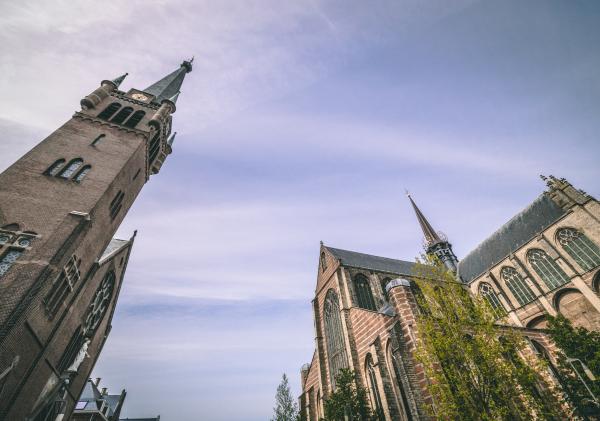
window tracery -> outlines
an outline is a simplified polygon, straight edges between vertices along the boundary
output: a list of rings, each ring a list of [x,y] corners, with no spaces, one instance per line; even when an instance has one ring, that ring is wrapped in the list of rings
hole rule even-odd
[[[14,264],[25,251],[31,246],[33,241],[36,237],[36,233],[24,233],[17,231],[11,231],[3,228],[0,232],[0,278],[7,273]],[[16,227],[18,230],[18,225],[12,224],[8,227]]]
[[[502,279],[506,284],[508,288],[517,300],[520,305],[524,305],[534,300],[535,296],[533,292],[525,282],[524,280],[516,270],[515,268],[506,266],[501,269],[500,275]]]
[[[376,308],[370,285],[368,280],[363,274],[357,274],[354,279],[354,285],[357,298],[357,303],[359,307],[365,309],[375,311]]]
[[[335,377],[341,368],[346,368],[348,364],[346,353],[338,296],[333,290],[329,290],[326,296],[323,313],[324,314],[325,336],[329,366],[330,382],[334,391],[336,386]]]
[[[500,300],[496,293],[493,289],[488,283],[482,282],[479,286],[479,294],[488,302],[496,316],[499,317],[503,316],[506,312]]]
[[[117,103],[118,102],[114,102],[109,105],[100,113],[96,116],[100,119],[107,120],[121,108],[121,104]]]
[[[550,290],[557,288],[569,282],[570,280],[566,273],[558,265],[547,253],[540,249],[532,249],[527,254],[527,259],[529,263]]]
[[[556,237],[558,242],[569,255],[577,262],[579,266],[586,271],[588,271],[600,266],[600,248],[584,234],[580,231],[572,228],[565,228],[558,230]]]

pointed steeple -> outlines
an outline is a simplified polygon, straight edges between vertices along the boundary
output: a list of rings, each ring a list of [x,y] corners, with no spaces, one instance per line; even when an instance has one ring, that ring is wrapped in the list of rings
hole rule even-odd
[[[172,146],[174,142],[176,134],[178,133],[176,132],[174,132],[167,141],[167,144],[170,146]]]
[[[126,73],[122,75],[112,80],[112,82],[116,85],[117,89],[124,80],[127,77],[128,73]]]
[[[193,58],[188,61],[183,61],[179,68],[155,83],[143,90],[145,92],[156,96],[153,102],[160,103],[164,100],[171,100],[171,102],[175,103],[186,74],[192,71],[192,66]]]
[[[408,192],[406,193],[415,212],[425,238],[425,250],[428,255],[436,256],[446,267],[449,270],[455,273],[457,272],[458,260],[452,249],[452,246],[444,235],[436,232],[420,210]]]
[[[406,193],[415,212],[419,223],[424,234],[425,240],[428,246],[429,247],[433,245],[442,241],[440,237],[420,210],[409,193],[407,191]]]

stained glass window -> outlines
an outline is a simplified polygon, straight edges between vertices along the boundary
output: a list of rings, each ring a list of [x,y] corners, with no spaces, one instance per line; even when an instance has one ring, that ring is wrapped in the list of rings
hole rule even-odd
[[[376,308],[371,289],[367,278],[364,275],[360,274],[354,278],[354,284],[359,307],[369,310],[376,310]]]
[[[518,301],[520,305],[524,305],[534,300],[535,299],[535,295],[520,275],[515,268],[506,266],[501,269],[500,275],[502,279],[506,284],[508,288]]]
[[[572,228],[562,228],[557,233],[557,240],[572,258],[586,271],[592,270],[593,269],[600,265],[600,248],[586,236],[581,232]]]
[[[0,277],[4,275],[11,268],[14,263],[20,256],[24,252],[21,250],[14,249],[10,249],[0,257]]]
[[[60,173],[60,177],[67,179],[71,178],[75,173],[81,166],[83,164],[83,160],[78,158],[71,161],[70,161],[66,168]]]
[[[527,258],[530,264],[549,289],[553,290],[569,282],[569,277],[547,253],[539,249],[532,249],[527,254]]]
[[[329,290],[325,299],[324,308],[325,335],[329,366],[329,371],[332,388],[335,389],[335,377],[341,368],[346,368],[348,364],[345,347],[338,296],[333,290]]]
[[[496,316],[499,317],[503,316],[505,314],[505,310],[496,293],[490,285],[486,283],[481,283],[479,287],[479,292],[482,297],[489,303]]]

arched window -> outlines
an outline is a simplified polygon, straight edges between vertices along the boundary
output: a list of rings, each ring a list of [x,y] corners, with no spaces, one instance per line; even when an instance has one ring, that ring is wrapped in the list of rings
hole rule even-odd
[[[138,110],[125,122],[124,126],[131,128],[135,128],[138,123],[142,120],[146,113],[142,110]]]
[[[501,317],[505,314],[505,310],[496,293],[490,285],[486,283],[481,283],[479,286],[479,293],[489,304],[497,317]]]
[[[325,299],[323,312],[324,316],[325,334],[329,366],[330,380],[333,390],[335,390],[335,378],[340,369],[348,367],[348,365],[341,319],[341,315],[338,298],[337,294],[333,290],[329,290]]]
[[[100,142],[106,135],[104,134],[100,134],[92,141],[91,146],[94,146]]]
[[[97,117],[101,119],[108,120],[115,112],[121,108],[121,104],[115,102],[113,103],[112,103],[103,110]]]
[[[354,285],[358,303],[358,306],[364,309],[371,310],[376,310],[375,304],[372,293],[369,283],[368,279],[362,274],[357,274],[354,279]]]
[[[57,160],[46,170],[45,174],[52,176],[56,176],[64,164],[66,160],[61,158]]]
[[[133,111],[133,108],[129,107],[124,107],[126,108],[121,109],[110,121],[117,124],[122,124]]]
[[[588,271],[600,265],[600,248],[586,236],[581,232],[572,228],[565,228],[558,230],[556,237],[558,241],[571,257],[586,271]]]
[[[569,279],[567,275],[549,255],[540,249],[532,249],[527,254],[527,258],[529,263],[548,288],[552,290],[561,286],[569,282]]]
[[[91,170],[91,166],[89,165],[85,165],[77,174],[74,179],[74,181],[78,183],[82,181],[90,170]]]
[[[70,179],[75,173],[81,167],[83,163],[83,159],[77,158],[72,160],[68,163],[68,164],[61,172],[59,176],[66,179]]]
[[[520,305],[524,305],[534,300],[535,296],[531,290],[520,275],[515,268],[506,266],[501,269],[500,275],[502,279],[506,284],[508,288],[516,298]]]
[[[371,400],[371,406],[375,415],[377,420],[385,420],[383,412],[383,407],[378,387],[376,373],[372,357],[369,353],[366,358],[366,369],[368,377],[369,383],[369,388]]]
[[[538,342],[532,339],[530,341],[533,346],[535,352],[538,357],[546,361],[550,372],[553,377],[560,383],[562,379],[547,350]]]

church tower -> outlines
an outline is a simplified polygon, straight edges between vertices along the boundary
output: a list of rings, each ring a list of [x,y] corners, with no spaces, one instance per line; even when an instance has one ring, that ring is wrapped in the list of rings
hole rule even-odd
[[[456,273],[457,271],[458,260],[453,251],[451,245],[445,235],[439,232],[436,232],[415,203],[410,194],[406,193],[415,212],[424,235],[424,246],[425,250],[428,255],[436,256],[446,267],[449,270]]]
[[[166,158],[172,151],[172,117],[184,78],[192,69],[192,60],[182,62],[178,69],[143,90],[131,89],[126,92],[119,89],[127,74],[112,80],[104,80],[97,89],[81,100],[81,110],[75,112],[72,118],[32,149],[0,175],[0,420],[54,420],[59,413],[68,418],[106,340],[133,241],[112,238],[142,188],[152,175],[158,173]]]

